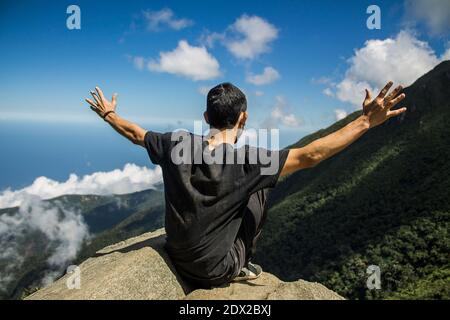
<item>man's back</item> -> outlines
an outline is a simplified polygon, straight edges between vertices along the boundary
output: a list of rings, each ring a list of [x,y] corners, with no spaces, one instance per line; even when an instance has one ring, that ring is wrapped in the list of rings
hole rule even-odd
[[[221,277],[230,272],[230,265],[225,259],[236,239],[250,195],[260,190],[274,186],[288,154],[288,150],[271,152],[266,150],[245,146],[238,149],[229,144],[222,144],[214,148],[210,153],[214,160],[203,159],[209,150],[208,142],[201,137],[187,132],[175,133],[178,137],[174,138],[174,133],[166,133],[162,134],[149,131],[145,137],[145,146],[153,163],[161,165],[165,184],[167,249],[179,272],[191,279],[212,279]],[[278,163],[274,174],[262,175],[261,170],[264,166],[253,154],[264,151]]]

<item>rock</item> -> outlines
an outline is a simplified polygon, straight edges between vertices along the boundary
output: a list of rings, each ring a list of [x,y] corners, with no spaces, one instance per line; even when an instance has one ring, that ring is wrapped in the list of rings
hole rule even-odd
[[[252,281],[232,283],[222,287],[214,288],[209,290],[197,289],[186,296],[185,299],[192,300],[205,300],[209,299],[224,300],[343,300],[344,298],[330,290],[321,284],[298,280],[294,282],[283,282],[273,275],[269,273],[264,273],[257,279]]]
[[[98,251],[95,256],[88,259],[79,265],[80,269],[80,288],[69,289],[66,283],[71,275],[66,275],[48,286],[30,295],[26,299],[48,300],[83,299],[183,299],[195,300],[216,299],[315,299],[325,299],[334,300],[343,298],[320,284],[300,280],[293,282],[283,282],[270,273],[265,273],[257,280],[239,283],[233,283],[208,290],[202,289],[194,290],[184,283],[175,270],[163,247],[165,239],[164,228],[153,232],[143,234],[137,237],[126,240]]]
[[[134,238],[129,239],[107,247],[97,252],[95,256],[88,259],[79,265],[80,269],[81,281],[80,289],[68,289],[66,282],[69,275],[64,276],[49,286],[40,290],[29,296],[25,299],[150,299],[182,299],[189,290],[177,276],[169,259],[163,248],[165,239],[164,228],[151,233],[146,233]]]

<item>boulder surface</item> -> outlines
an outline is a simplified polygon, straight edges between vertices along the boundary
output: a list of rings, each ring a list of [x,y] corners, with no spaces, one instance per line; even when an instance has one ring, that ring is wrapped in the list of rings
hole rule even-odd
[[[77,273],[68,273],[50,285],[37,291],[25,299],[57,300],[74,299],[96,299],[109,300],[122,299],[155,300],[185,299],[192,300],[223,299],[227,300],[240,299],[273,299],[342,300],[342,297],[320,284],[299,280],[292,282],[284,282],[268,272],[256,280],[229,284],[208,290],[191,288],[178,276],[164,248],[165,238],[164,228],[153,232],[143,234],[107,247],[99,251],[93,256],[79,265],[79,286],[75,286],[74,277]]]

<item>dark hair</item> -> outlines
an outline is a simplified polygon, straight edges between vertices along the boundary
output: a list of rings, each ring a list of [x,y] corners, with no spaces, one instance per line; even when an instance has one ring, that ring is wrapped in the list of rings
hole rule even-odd
[[[212,127],[219,129],[232,128],[238,120],[240,113],[246,111],[247,107],[247,103],[246,98],[243,92],[235,86],[230,83],[222,83],[209,90],[207,97],[207,112],[209,123]]]

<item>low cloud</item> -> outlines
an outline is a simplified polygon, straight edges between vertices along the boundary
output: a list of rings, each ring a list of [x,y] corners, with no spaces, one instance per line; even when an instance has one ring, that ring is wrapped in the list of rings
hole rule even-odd
[[[80,177],[75,174],[71,174],[67,180],[63,182],[59,182],[45,177],[39,177],[30,185],[24,188],[17,190],[13,190],[7,189],[0,193],[0,208],[4,208],[18,206],[25,202],[31,196],[36,196],[42,199],[48,199],[67,194],[94,194],[98,195],[119,194],[125,194],[140,191],[151,188],[162,181],[162,175],[160,167],[153,169],[138,166],[134,164],[126,164],[122,170],[118,169],[107,172],[98,172]]]
[[[152,31],[159,31],[162,27],[167,27],[174,30],[180,30],[193,25],[193,21],[185,18],[177,18],[172,10],[168,8],[165,8],[158,11],[146,10],[142,14],[146,23],[147,30]]]
[[[282,96],[276,96],[275,98],[276,100],[274,106],[273,106],[269,116],[265,119],[261,125],[262,128],[269,128],[267,129],[275,128],[279,128],[280,126],[293,127],[299,127],[302,121],[293,114],[287,111],[288,105],[286,99]]]
[[[89,230],[81,214],[75,210],[65,208],[60,201],[47,202],[42,200],[53,198],[67,194],[95,194],[99,195],[118,194],[123,194],[140,191],[151,188],[162,181],[161,167],[150,169],[132,164],[126,164],[122,170],[118,169],[107,172],[98,172],[80,177],[72,173],[67,181],[60,182],[44,177],[37,178],[31,185],[19,190],[13,190],[7,189],[0,193],[0,208],[19,207],[14,214],[5,213],[0,215],[0,276],[0,291],[7,291],[9,284],[16,279],[15,275],[26,262],[37,254],[46,256],[49,269],[41,280],[42,285],[47,285],[63,272],[65,268],[76,256],[84,241],[89,238]],[[36,238],[45,237],[45,242],[33,242]]]
[[[220,76],[220,67],[218,62],[207,50],[204,46],[192,46],[185,40],[181,40],[178,45],[174,50],[166,52],[161,52],[158,61],[152,60],[148,62],[148,67],[150,71],[159,72],[163,72],[182,76],[191,79],[195,81],[213,79]]]
[[[10,282],[14,280],[14,276],[25,262],[37,254],[42,255],[46,254],[48,257],[46,261],[51,271],[44,275],[42,282],[44,286],[50,283],[63,271],[67,264],[75,258],[82,244],[89,236],[88,228],[81,214],[64,208],[60,203],[53,203],[43,202],[39,197],[28,195],[23,201],[17,213],[12,215],[6,214],[0,215],[0,245],[2,249],[0,256],[0,290],[6,290]],[[45,237],[45,243],[34,243],[37,234]],[[36,253],[36,249],[41,250]]]
[[[246,81],[252,84],[257,85],[264,85],[269,84],[279,79],[280,77],[279,72],[275,69],[272,67],[265,67],[263,73],[261,74],[255,74],[257,75],[250,74],[247,76]]]

